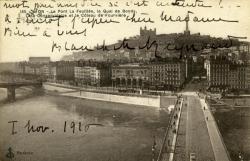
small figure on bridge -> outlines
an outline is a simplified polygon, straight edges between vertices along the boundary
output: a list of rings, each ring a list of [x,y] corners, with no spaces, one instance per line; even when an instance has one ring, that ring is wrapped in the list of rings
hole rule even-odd
[[[153,136],[154,140],[152,147],[152,161],[156,160],[155,159],[155,155],[156,147],[156,141],[155,136]]]

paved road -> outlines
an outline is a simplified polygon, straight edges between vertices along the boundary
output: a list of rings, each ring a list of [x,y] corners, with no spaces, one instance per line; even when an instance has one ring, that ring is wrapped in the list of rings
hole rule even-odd
[[[205,120],[201,106],[200,101],[197,97],[193,96],[187,96],[187,118],[186,133],[187,131],[186,140],[186,155],[187,159],[189,158],[189,154],[193,152],[196,153],[197,159],[197,161],[215,160],[214,155],[212,148],[212,147],[208,133]]]
[[[196,155],[197,161],[213,161],[215,160],[213,151],[208,132],[205,120],[201,106],[199,98],[196,96],[192,96],[191,94],[189,95],[184,97],[186,101],[184,103],[184,107],[186,103],[187,104],[186,109],[183,109],[183,114],[180,116],[182,117],[181,122],[182,128],[185,128],[185,133],[182,133],[180,139],[185,143],[180,143],[178,144],[180,148],[177,151],[179,154],[176,155],[175,160],[183,160],[183,156],[185,155],[185,160],[189,160],[189,157],[190,153],[196,153]],[[182,147],[184,146],[185,148]]]

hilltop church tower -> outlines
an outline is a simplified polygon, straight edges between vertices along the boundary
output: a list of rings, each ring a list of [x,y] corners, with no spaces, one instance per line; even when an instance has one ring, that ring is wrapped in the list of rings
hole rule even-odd
[[[148,30],[146,26],[145,25],[144,30],[141,26],[140,29],[140,36],[144,38],[148,38],[148,37],[152,38],[156,37],[156,28],[153,29],[155,30],[149,29]]]

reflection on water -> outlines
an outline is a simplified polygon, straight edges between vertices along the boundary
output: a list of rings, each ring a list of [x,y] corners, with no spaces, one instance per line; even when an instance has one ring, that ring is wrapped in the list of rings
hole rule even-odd
[[[44,93],[42,89],[42,91],[36,90],[32,89],[34,88],[28,87],[19,87],[21,88],[16,88],[15,91],[16,92],[15,95],[16,100],[20,100],[25,99],[29,97],[33,97],[35,95],[40,95]],[[5,88],[0,88],[0,107],[2,103],[3,104],[8,103],[7,96],[7,89]]]
[[[0,88],[0,102],[6,99],[7,95],[7,89],[3,88]]]
[[[34,152],[30,155],[25,155],[15,154],[19,160],[35,160],[39,161],[48,160],[54,161],[58,160],[63,161],[79,161],[137,161],[139,160],[148,161],[152,160],[152,156],[151,147],[153,143],[153,136],[162,139],[164,134],[164,130],[167,125],[168,114],[163,111],[160,112],[156,109],[152,108],[121,104],[117,104],[105,102],[52,96],[38,96],[40,97],[29,98],[25,100],[21,100],[13,103],[1,105],[0,112],[0,156],[2,160],[6,159],[5,156],[9,147],[13,148],[14,152],[21,151]],[[103,124],[103,127],[91,127],[87,132],[76,130],[73,135],[70,125],[72,121],[83,124],[94,123]],[[42,125],[50,128],[46,133],[27,133],[25,126],[29,119],[33,125],[37,126]],[[7,123],[13,120],[17,120],[15,127],[17,134],[11,135],[12,124]],[[67,121],[68,125],[66,132],[64,132],[64,122]],[[157,144],[157,150],[161,146]]]
[[[224,141],[226,145],[232,159],[233,160],[238,160],[240,151],[243,155],[245,160],[249,160],[250,158],[250,108],[248,107],[240,107],[232,109],[226,106],[227,107],[219,107],[221,108],[216,107],[215,117]]]

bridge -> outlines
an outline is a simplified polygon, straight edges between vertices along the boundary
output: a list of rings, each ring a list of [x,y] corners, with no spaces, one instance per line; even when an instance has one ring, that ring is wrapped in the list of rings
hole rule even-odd
[[[37,88],[41,88],[42,86],[42,82],[0,82],[0,88],[7,88],[7,96],[8,100],[13,101],[15,100],[15,89],[20,87],[27,86],[33,86]]]

